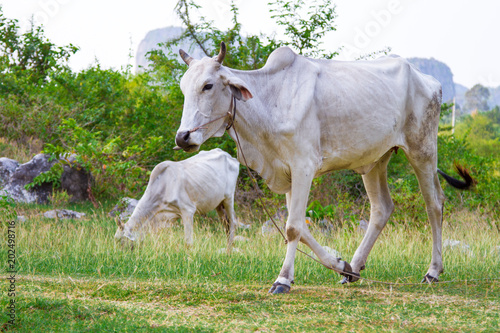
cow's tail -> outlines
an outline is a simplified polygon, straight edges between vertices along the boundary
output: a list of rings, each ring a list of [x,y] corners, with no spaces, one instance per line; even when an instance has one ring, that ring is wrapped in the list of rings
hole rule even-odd
[[[455,168],[457,172],[463,180],[455,179],[439,169],[437,170],[440,175],[447,181],[447,183],[456,188],[462,190],[466,190],[471,188],[478,182],[474,179],[473,179],[468,170],[464,167],[456,163],[455,164]]]

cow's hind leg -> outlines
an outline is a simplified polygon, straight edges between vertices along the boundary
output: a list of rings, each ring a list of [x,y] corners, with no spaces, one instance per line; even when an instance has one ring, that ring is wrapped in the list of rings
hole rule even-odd
[[[234,206],[234,202],[232,198],[227,198],[216,207],[218,215],[224,226],[227,238],[227,253],[230,253],[232,249],[233,239],[234,239],[236,226],[235,219]]]
[[[188,247],[192,245],[193,243],[193,221],[195,209],[190,210],[188,209],[185,209],[181,210],[181,217],[184,227],[185,242]]]
[[[433,242],[432,257],[430,266],[422,282],[437,282],[439,275],[443,271],[442,252],[442,227],[443,209],[445,197],[439,182],[437,171],[437,156],[434,155],[432,158],[419,158],[421,155],[413,156],[410,151],[407,156],[416,174],[422,194],[426,204],[426,209],[432,230]]]
[[[355,253],[351,262],[351,266],[354,273],[358,274],[364,267],[368,256],[374,244],[388,220],[395,207],[390,196],[387,180],[387,165],[392,154],[392,150],[386,153],[368,173],[362,176],[363,180],[371,205],[370,219],[367,231],[361,243]],[[345,276],[341,283],[352,282],[359,280],[354,276]]]

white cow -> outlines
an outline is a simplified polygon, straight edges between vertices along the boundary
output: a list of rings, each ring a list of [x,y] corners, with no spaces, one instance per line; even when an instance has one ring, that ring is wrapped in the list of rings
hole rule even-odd
[[[286,226],[287,254],[279,275],[270,292],[277,293],[289,292],[294,276],[294,259],[299,240],[308,245],[323,264],[345,276],[343,283],[356,281],[378,236],[392,213],[394,206],[388,189],[386,167],[394,150],[400,148],[404,151],[416,173],[426,204],[433,235],[432,261],[423,281],[436,281],[443,268],[441,252],[443,194],[437,174],[437,135],[441,101],[441,86],[437,80],[420,72],[400,57],[387,57],[372,61],[347,62],[311,59],[295,54],[291,49],[284,47],[273,51],[263,69],[248,71],[234,70],[221,65],[226,51],[223,42],[219,56],[212,58],[194,59],[181,50],[180,55],[189,66],[180,83],[185,99],[181,123],[176,136],[176,144],[187,152],[196,151],[209,137],[222,135],[228,125],[233,125],[228,134],[236,141],[239,137],[238,160],[244,164],[243,153],[250,168],[255,170],[265,179],[272,191],[285,193],[289,214]],[[305,223],[307,201],[312,179],[333,170],[352,169],[361,174],[371,205],[371,215],[368,229],[350,264],[329,254],[312,236]],[[466,183],[456,180],[446,175],[446,180],[456,187],[470,187],[473,181],[465,172]]]
[[[167,161],[158,164],[152,171],[146,191],[126,224],[118,223],[118,229],[115,235],[116,240],[128,239],[132,241],[141,239],[146,231],[160,222],[165,222],[181,218],[184,225],[185,240],[188,245],[193,244],[193,217],[195,213],[203,214],[215,209],[224,224],[228,243],[227,250],[230,251],[235,231],[234,196],[239,169],[239,163],[227,153],[218,148],[210,151],[203,151],[195,156],[179,162]]]

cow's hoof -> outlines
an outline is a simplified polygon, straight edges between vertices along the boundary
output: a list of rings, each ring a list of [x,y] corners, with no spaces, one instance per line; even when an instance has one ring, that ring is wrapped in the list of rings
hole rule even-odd
[[[360,277],[360,274],[352,272],[351,273],[349,273],[353,275],[344,275],[344,276],[340,282],[341,284],[352,283],[358,281]]]
[[[421,283],[427,283],[431,284],[434,283],[439,282],[438,278],[436,278],[432,276],[427,273],[422,280]]]
[[[342,284],[350,283],[358,281],[360,277],[360,275],[361,274],[352,272],[352,268],[348,262],[345,262],[344,272],[339,274],[345,277],[339,282]]]
[[[290,292],[291,287],[287,285],[279,283],[280,282],[275,282],[270,289],[268,293],[277,294],[285,294]]]

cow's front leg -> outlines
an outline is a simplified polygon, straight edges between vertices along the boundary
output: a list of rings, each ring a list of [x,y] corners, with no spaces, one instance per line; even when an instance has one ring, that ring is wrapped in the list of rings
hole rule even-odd
[[[286,196],[289,213],[288,219],[286,224],[287,250],[285,261],[278,277],[269,292],[275,294],[289,292],[294,276],[294,261],[299,240],[303,242],[313,250],[324,265],[340,273],[346,271],[350,271],[350,265],[331,255],[313,238],[308,229],[305,222],[305,216],[308,197],[313,176],[313,172],[296,172],[292,174],[292,189]]]
[[[286,225],[287,250],[285,260],[278,277],[269,292],[274,294],[285,293],[289,293],[294,276],[294,263],[297,247],[303,233],[306,229],[305,218],[306,207],[313,176],[313,172],[301,172],[300,171],[292,172],[292,179],[291,190],[286,197],[289,214]]]
[[[280,273],[277,279],[269,291],[274,294],[289,292],[294,275],[294,260],[299,240],[309,246],[324,266],[333,270],[341,274],[353,271],[348,263],[330,254],[318,243],[309,231],[305,222],[305,216],[310,188],[312,181],[312,172],[292,179],[292,191],[286,194],[286,199],[289,216],[286,224],[287,250],[286,257]]]

